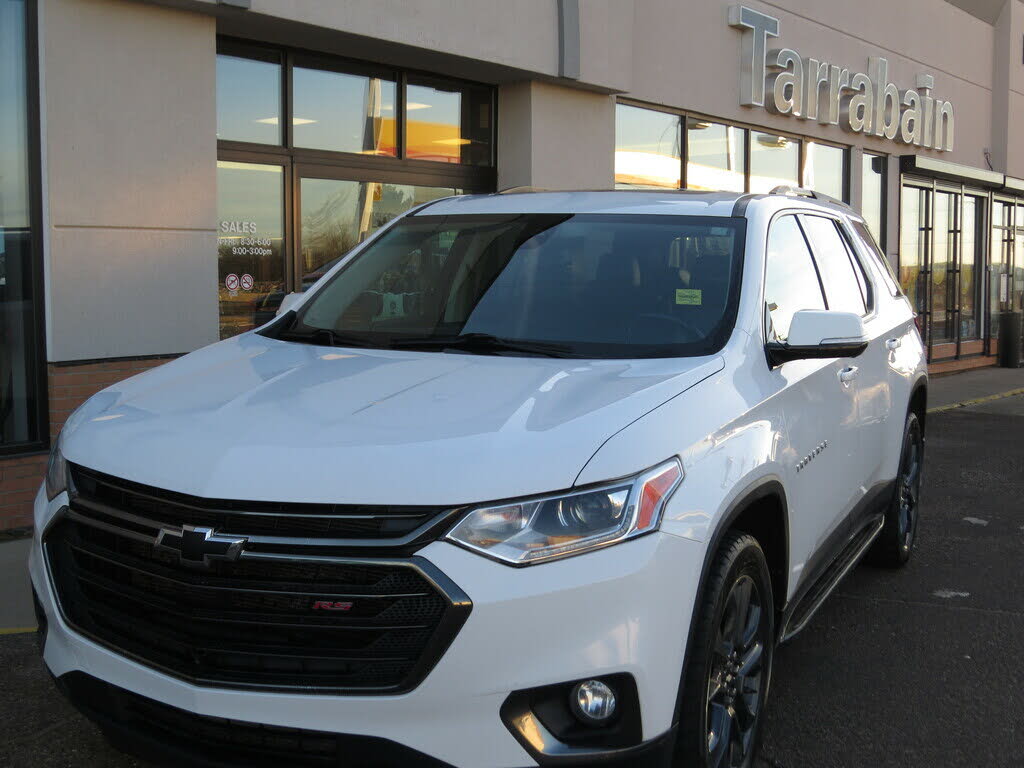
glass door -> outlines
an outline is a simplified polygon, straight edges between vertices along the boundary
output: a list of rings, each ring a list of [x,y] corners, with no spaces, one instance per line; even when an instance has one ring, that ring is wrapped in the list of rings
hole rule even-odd
[[[984,218],[986,198],[968,194],[963,197],[962,232],[962,249],[959,270],[959,316],[961,341],[980,339],[983,330],[981,319],[983,276],[979,271],[984,265]]]
[[[286,290],[284,221],[285,169],[283,165],[227,161],[221,160],[217,166],[218,226],[218,293],[220,312],[220,338],[224,339],[252,329],[272,320]]]
[[[413,207],[432,200],[462,193],[461,189],[323,177],[304,169],[299,176],[297,190],[299,221],[298,243],[296,249],[297,289],[304,291],[331,268],[350,250],[392,219]],[[402,276],[396,273],[392,288],[396,297],[402,293]]]
[[[930,240],[930,202],[931,190],[913,186],[904,186],[901,201],[901,232],[899,274],[901,287],[917,314],[916,321],[920,331],[927,340],[928,318],[928,272]]]
[[[1014,239],[1014,204],[1002,201],[995,201],[993,205],[992,240],[992,249],[989,272],[990,335],[994,339],[998,337],[1000,313],[1010,308],[1010,269],[1013,259]]]
[[[932,344],[955,340],[957,329],[957,259],[959,232],[957,224],[959,194],[936,190],[934,200],[934,215],[932,261],[930,268],[930,331]]]
[[[1009,305],[1008,309],[1012,311],[1024,311],[1024,205],[1017,205],[1015,209],[1014,256],[1012,264],[1008,264],[1011,279]]]

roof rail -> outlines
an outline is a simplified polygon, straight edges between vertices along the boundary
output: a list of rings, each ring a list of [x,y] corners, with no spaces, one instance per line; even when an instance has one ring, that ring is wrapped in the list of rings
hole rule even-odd
[[[528,186],[513,186],[515,187],[510,187],[499,190],[497,194],[517,194],[522,193],[545,192],[552,191],[544,188]]]
[[[789,185],[779,185],[772,189],[769,194],[774,195],[780,195],[806,197],[816,200],[833,204],[845,207],[849,207],[847,203],[830,196],[824,194],[810,189]]]

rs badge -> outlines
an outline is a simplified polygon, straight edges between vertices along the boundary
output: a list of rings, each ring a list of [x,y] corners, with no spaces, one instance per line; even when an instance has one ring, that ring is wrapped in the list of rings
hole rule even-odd
[[[312,610],[344,611],[348,611],[353,607],[353,603],[349,601],[315,601],[312,607]]]

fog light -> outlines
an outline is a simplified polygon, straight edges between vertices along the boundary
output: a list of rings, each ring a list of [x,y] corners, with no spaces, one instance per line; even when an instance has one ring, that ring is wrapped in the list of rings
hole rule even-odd
[[[601,726],[607,724],[615,713],[616,707],[616,699],[614,691],[606,684],[598,680],[587,680],[574,686],[570,695],[570,706],[575,716],[585,724],[593,726]]]

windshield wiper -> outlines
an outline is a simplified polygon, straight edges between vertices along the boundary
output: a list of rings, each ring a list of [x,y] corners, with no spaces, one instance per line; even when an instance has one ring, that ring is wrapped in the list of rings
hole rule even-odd
[[[387,348],[387,344],[382,345],[363,336],[341,334],[331,329],[323,328],[317,328],[303,331],[292,330],[278,332],[276,339],[314,344],[324,346],[357,347],[365,348],[382,346],[382,348]]]
[[[572,356],[572,350],[569,346],[555,343],[523,340],[506,339],[485,333],[469,333],[449,336],[401,337],[392,340],[391,347],[395,349],[409,349],[432,348],[443,350],[449,349],[470,353],[487,354],[514,353],[561,358]]]

